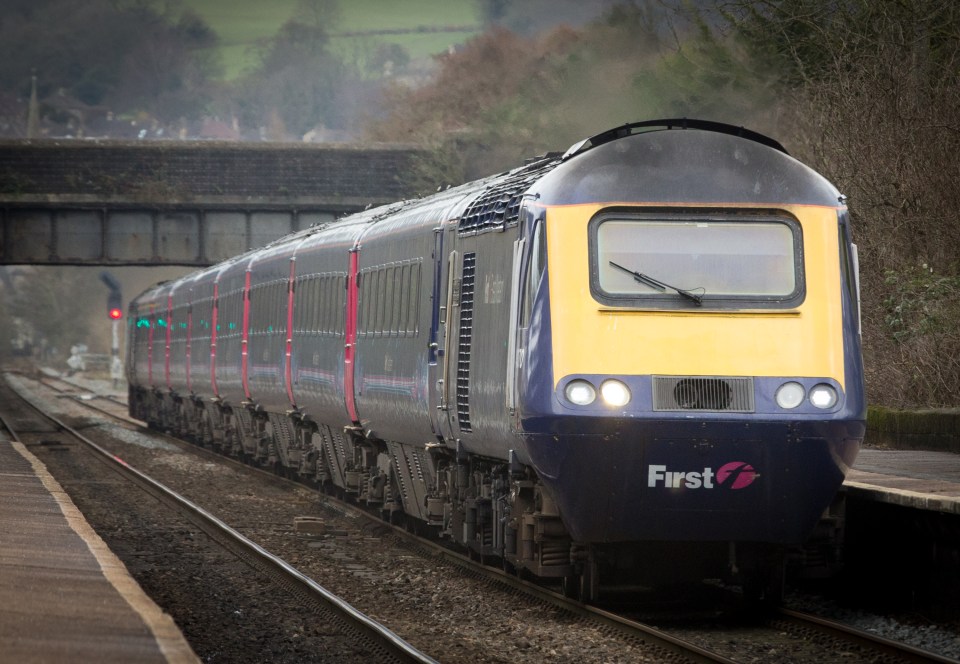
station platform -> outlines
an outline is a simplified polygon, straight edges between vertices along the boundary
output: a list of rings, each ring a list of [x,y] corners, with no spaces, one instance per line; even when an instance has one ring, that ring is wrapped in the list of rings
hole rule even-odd
[[[869,500],[917,509],[955,514],[960,514],[960,455],[946,452],[865,448],[860,451],[853,468],[847,475],[843,486],[848,495]]]
[[[146,594],[82,516],[65,492],[39,461],[22,444],[0,437],[0,661],[21,663],[80,662],[196,663],[200,662],[174,622]]]

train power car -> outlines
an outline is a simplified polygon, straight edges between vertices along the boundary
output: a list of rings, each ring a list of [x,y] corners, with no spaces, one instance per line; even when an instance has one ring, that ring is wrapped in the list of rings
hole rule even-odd
[[[377,208],[292,234],[272,244],[144,292],[129,305],[128,369],[130,414],[151,424],[324,487],[526,574],[560,579],[569,593],[592,600],[603,582],[731,575],[757,596],[776,595],[786,547],[803,542],[833,498],[862,442],[866,408],[860,347],[857,262],[845,200],[831,184],[766,136],[724,124],[690,119],[627,124],[510,171],[419,199]]]

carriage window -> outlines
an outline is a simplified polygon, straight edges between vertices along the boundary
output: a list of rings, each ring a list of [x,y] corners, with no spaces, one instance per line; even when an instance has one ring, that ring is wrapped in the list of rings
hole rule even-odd
[[[395,267],[387,267],[384,273],[385,277],[385,281],[382,286],[382,290],[381,295],[383,303],[383,309],[384,313],[381,322],[381,327],[386,335],[393,336],[393,333],[396,329],[394,313],[395,311],[394,303]]]
[[[330,332],[330,319],[331,315],[330,308],[332,306],[329,294],[329,287],[330,277],[321,276],[311,280],[311,287],[310,296],[312,300],[314,328],[322,335]]]
[[[415,337],[418,333],[417,322],[420,282],[420,260],[371,267],[361,271],[359,283],[360,297],[359,336],[388,336]],[[336,297],[339,304],[337,321],[342,330],[343,320],[342,311],[345,304],[345,279],[339,278],[336,282]]]
[[[194,305],[193,314],[193,322],[191,334],[197,338],[206,339],[210,339],[210,321],[212,313],[212,298],[204,298]]]
[[[295,329],[298,334],[306,334],[320,336],[343,336],[343,325],[345,300],[344,295],[345,276],[341,273],[323,273],[307,275],[298,278],[294,291],[294,311]],[[286,319],[287,293],[284,285],[278,296],[281,320],[284,324]]]
[[[404,267],[404,278],[402,282],[405,286],[404,290],[403,311],[406,312],[406,320],[402,322],[402,330],[406,336],[416,336],[417,330],[418,306],[418,300],[420,273],[420,263],[414,263]]]
[[[345,274],[333,279],[334,289],[335,314],[334,321],[334,332],[340,336],[345,336],[345,317],[347,280]]]
[[[224,303],[222,320],[218,324],[220,329],[224,336],[228,338],[234,336],[238,336],[241,331],[240,323],[242,317],[243,299],[243,290],[238,290],[227,294],[224,299]]]
[[[803,263],[800,225],[792,219],[773,217],[735,219],[683,217],[674,219],[643,216],[607,215],[592,220],[590,230],[591,254],[591,289],[595,298],[603,303],[619,306],[692,307],[700,297],[704,307],[795,307],[803,298]]]

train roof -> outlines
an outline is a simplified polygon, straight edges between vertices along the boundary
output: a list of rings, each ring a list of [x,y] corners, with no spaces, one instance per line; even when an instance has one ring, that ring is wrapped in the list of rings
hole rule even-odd
[[[698,129],[736,136],[759,143],[780,151],[786,154],[786,149],[777,141],[767,136],[742,127],[713,121],[685,118],[678,119],[663,119],[629,123],[623,125],[582,140],[572,146],[563,154],[562,159],[566,160],[593,147],[635,134],[666,129]]]
[[[660,120],[626,125],[578,142],[566,152],[559,163],[530,190],[546,205],[565,205],[592,202],[617,202],[708,205],[731,203],[767,205],[802,204],[836,207],[843,204],[838,190],[820,174],[789,155],[779,143],[761,134],[722,123],[688,120]]]
[[[829,181],[788,154],[780,143],[759,133],[724,123],[691,119],[665,119],[624,124],[578,142],[564,153],[551,153],[531,160],[524,166],[444,190],[424,198],[401,201],[356,213],[324,224],[302,230],[201,271],[218,276],[230,265],[253,260],[280,245],[296,244],[314,234],[357,226],[357,238],[365,234],[365,229],[382,222],[397,225],[456,222],[461,235],[505,228],[517,221],[522,200],[532,198],[544,205],[564,205],[605,202],[700,205],[704,206],[731,203],[766,205],[802,204],[841,207],[844,199]],[[173,283],[148,288],[133,301],[148,301]],[[196,279],[196,272],[177,281]]]
[[[417,200],[405,201],[354,215],[349,220],[372,223],[387,219],[400,223],[429,214],[436,221],[456,220],[460,234],[478,233],[502,228],[516,222],[523,199],[530,197],[546,205],[578,204],[587,202],[678,203],[703,205],[733,203],[781,205],[798,204],[842,206],[840,192],[822,176],[789,155],[779,141],[742,127],[711,121],[691,119],[665,119],[626,124],[580,141],[563,153],[551,153],[532,159],[526,165]]]

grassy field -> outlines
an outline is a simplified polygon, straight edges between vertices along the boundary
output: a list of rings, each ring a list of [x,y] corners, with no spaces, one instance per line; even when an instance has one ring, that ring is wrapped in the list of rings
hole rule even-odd
[[[337,33],[371,33],[384,30],[416,30],[421,27],[432,28],[478,26],[480,22],[474,0],[340,0],[341,21],[332,30],[332,45],[336,52],[349,61],[362,61],[365,54],[381,43],[397,43],[404,47],[413,58],[425,57],[446,50],[449,45],[463,42],[475,33],[462,31],[444,32],[414,32],[396,35],[369,34],[344,36]],[[183,0],[183,6],[191,8],[207,21],[220,37],[222,56],[227,78],[234,78],[254,62],[247,51],[260,40],[271,37],[293,15],[298,0]]]

